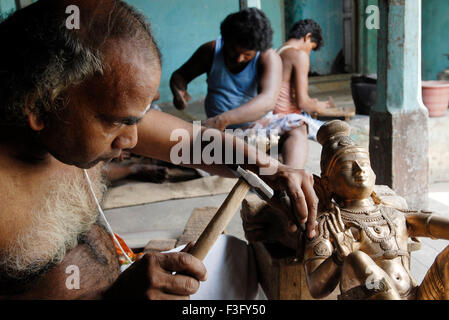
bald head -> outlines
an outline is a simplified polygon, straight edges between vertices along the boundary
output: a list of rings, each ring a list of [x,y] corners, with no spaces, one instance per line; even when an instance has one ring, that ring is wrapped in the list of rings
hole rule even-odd
[[[112,41],[129,42],[137,52],[141,54],[145,62],[160,65],[160,53],[153,38],[150,26],[143,16],[125,2],[118,0],[39,0],[39,1],[15,13],[0,24],[0,38],[9,45],[0,51],[0,120],[3,124],[26,125],[26,107],[43,119],[50,112],[54,112],[63,107],[65,102],[64,94],[68,88],[82,83],[103,72],[108,67],[107,50]],[[77,5],[80,12],[80,29],[66,29],[66,21],[70,14],[65,13],[68,5]]]
[[[113,0],[63,0],[64,6],[76,5],[80,11],[80,28],[73,31],[81,40],[92,47],[101,48],[105,42],[116,39],[121,41],[125,40],[134,42],[137,48],[148,53],[150,60],[154,60],[159,63],[160,53],[153,38],[150,26],[142,15],[129,5],[123,1]]]

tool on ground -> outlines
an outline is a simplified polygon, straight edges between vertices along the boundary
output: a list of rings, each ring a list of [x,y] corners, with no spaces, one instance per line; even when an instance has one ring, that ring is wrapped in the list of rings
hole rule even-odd
[[[239,179],[225,200],[198,239],[195,244],[189,252],[191,254],[201,260],[204,259],[211,248],[222,232],[223,232],[251,188],[253,188],[255,192],[265,200],[273,198],[274,193],[273,189],[269,186],[253,172],[237,167],[236,173],[239,175]]]

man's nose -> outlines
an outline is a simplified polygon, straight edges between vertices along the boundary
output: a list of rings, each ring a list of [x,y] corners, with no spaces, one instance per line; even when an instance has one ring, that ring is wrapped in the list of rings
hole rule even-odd
[[[246,60],[245,56],[243,55],[238,55],[237,59],[237,63],[244,63]]]
[[[114,140],[113,145],[112,147],[116,149],[131,149],[135,147],[137,143],[138,139],[137,130],[137,126],[135,125],[130,125],[132,126],[127,126],[123,132]]]

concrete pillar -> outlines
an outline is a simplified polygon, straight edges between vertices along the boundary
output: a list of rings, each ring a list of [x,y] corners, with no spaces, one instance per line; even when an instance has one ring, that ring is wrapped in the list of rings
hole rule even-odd
[[[17,9],[20,9],[25,7],[33,3],[33,0],[15,0]]]
[[[377,184],[389,185],[394,191],[407,200],[410,208],[423,209],[427,208],[428,202],[428,186],[429,182],[427,109],[423,105],[421,95],[421,0],[379,0],[380,18],[380,25],[378,41],[378,55],[377,72],[378,76],[377,93],[377,104],[370,112],[370,151],[372,166],[377,178]]]
[[[261,9],[261,1],[259,0],[240,0],[240,9],[244,9],[248,8],[253,7],[260,9]]]

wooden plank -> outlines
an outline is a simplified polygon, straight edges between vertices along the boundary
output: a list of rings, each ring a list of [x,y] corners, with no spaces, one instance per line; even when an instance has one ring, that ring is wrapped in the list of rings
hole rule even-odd
[[[205,207],[203,208],[195,208],[186,224],[185,228],[182,234],[177,241],[176,246],[184,245],[192,241],[196,241],[199,237],[208,224],[215,214],[219,208],[213,207]]]
[[[157,252],[168,251],[174,248],[176,244],[177,240],[175,239],[162,239],[158,240],[150,240],[143,250],[143,252]]]
[[[259,277],[259,281],[264,292],[269,300],[315,300],[311,295],[307,286],[305,272],[303,263],[297,260],[292,256],[283,256],[279,253],[284,249],[280,248],[270,247],[260,242],[255,242],[250,244],[255,253],[256,261]],[[336,300],[340,293],[339,286],[329,295],[321,300]]]
[[[344,118],[346,122],[347,121],[351,119],[351,118],[355,116],[355,107],[353,106],[349,106],[339,107],[336,106],[325,109],[323,112],[318,113],[315,112],[310,115],[315,119],[328,118]]]

